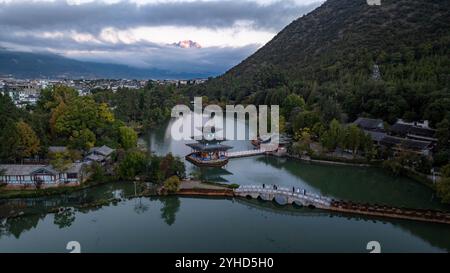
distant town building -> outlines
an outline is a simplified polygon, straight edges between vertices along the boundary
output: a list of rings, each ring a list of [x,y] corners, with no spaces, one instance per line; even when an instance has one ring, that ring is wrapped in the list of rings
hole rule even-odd
[[[17,107],[22,108],[28,105],[35,105],[40,95],[40,86],[33,82],[21,81],[9,81],[4,83],[2,88],[0,90],[3,95],[9,95],[14,103]]]

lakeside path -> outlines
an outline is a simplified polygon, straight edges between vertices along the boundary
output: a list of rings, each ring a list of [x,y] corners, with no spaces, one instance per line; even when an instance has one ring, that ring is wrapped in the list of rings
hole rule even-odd
[[[180,188],[176,195],[195,196],[207,196],[230,197],[234,197],[234,191],[226,186],[214,185],[207,183],[203,183],[199,181],[190,180],[186,180],[181,182]]]
[[[199,181],[191,180],[186,180],[182,182],[180,186],[180,190],[184,190],[201,189],[219,190],[228,189],[224,186],[214,185],[203,183]]]

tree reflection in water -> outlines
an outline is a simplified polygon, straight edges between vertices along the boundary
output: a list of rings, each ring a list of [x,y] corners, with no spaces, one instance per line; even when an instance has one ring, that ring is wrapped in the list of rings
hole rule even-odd
[[[54,224],[58,226],[61,229],[65,228],[70,227],[75,220],[75,210],[71,208],[63,208],[57,213],[55,213],[54,218]]]
[[[142,214],[149,210],[149,206],[147,205],[142,203],[142,198],[140,197],[135,199],[134,211],[138,214]]]
[[[163,218],[166,224],[170,226],[175,223],[176,217],[176,213],[178,212],[180,205],[180,201],[178,197],[164,197],[166,198],[161,198],[160,200],[163,206],[162,205],[161,212],[161,218]]]
[[[8,236],[12,235],[16,238],[20,238],[20,235],[25,231],[30,230],[36,228],[38,224],[41,219],[45,218],[46,214],[44,213],[42,214],[37,214],[27,215],[27,217],[15,217],[9,218],[5,220],[0,220],[0,236]]]

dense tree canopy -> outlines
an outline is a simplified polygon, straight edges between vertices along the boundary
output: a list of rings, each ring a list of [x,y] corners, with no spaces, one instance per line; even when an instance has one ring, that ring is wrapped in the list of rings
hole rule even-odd
[[[28,158],[34,155],[37,155],[40,149],[40,141],[39,139],[33,130],[28,124],[21,120],[16,124],[16,128],[18,135],[18,141],[16,149],[17,149],[17,156],[20,158]]]

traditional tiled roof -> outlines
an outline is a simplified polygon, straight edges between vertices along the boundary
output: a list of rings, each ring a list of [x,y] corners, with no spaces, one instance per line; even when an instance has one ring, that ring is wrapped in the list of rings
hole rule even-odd
[[[390,129],[391,132],[396,133],[394,134],[405,135],[410,134],[424,137],[433,138],[435,135],[435,130],[431,129],[423,128],[407,124],[397,123],[393,125],[392,125]]]
[[[383,120],[379,119],[364,118],[360,117],[356,121],[352,122],[359,127],[368,130],[379,130],[383,129]]]
[[[85,164],[81,163],[73,163],[71,167],[65,172],[68,173],[80,173],[81,170]]]
[[[46,166],[44,165],[23,165],[10,164],[6,165],[0,165],[0,170],[4,170],[6,176],[7,175],[28,175],[39,168],[42,168]]]
[[[381,140],[381,144],[388,146],[391,146],[398,145],[406,149],[415,150],[424,150],[431,147],[432,143],[433,142],[427,141],[419,141],[415,140],[396,137],[390,136],[386,136]]]
[[[380,142],[386,135],[386,133],[382,132],[373,131],[365,130],[363,131],[370,136],[372,140],[376,142]]]
[[[91,154],[87,156],[86,155],[85,160],[87,160],[99,162],[103,161],[105,158],[104,156],[95,154]]]
[[[104,145],[100,147],[95,147],[90,149],[90,153],[95,153],[106,157],[112,154],[115,150],[105,145]]]
[[[0,170],[4,170],[6,175],[14,176],[15,175],[32,175],[32,174],[42,170],[43,171],[54,174],[57,174],[58,172],[48,165],[30,165],[10,164],[3,164],[5,165],[0,165]]]

